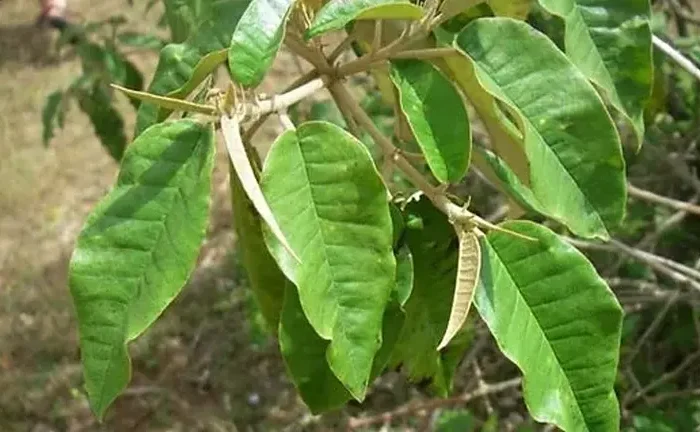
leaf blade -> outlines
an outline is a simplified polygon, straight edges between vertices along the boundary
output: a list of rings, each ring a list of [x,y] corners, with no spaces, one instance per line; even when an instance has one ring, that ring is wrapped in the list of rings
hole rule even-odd
[[[322,122],[309,122],[301,125],[294,131],[287,131],[274,143],[265,162],[261,184],[270,207],[293,249],[299,252],[301,265],[290,265],[280,253],[282,249],[268,243],[271,252],[287,276],[298,286],[302,305],[311,325],[322,338],[331,341],[326,356],[333,372],[358,401],[364,397],[378,343],[382,317],[394,283],[395,261],[392,249],[392,225],[385,188],[367,151],[359,141],[335,125]],[[360,279],[355,270],[359,265],[364,269]]]
[[[277,54],[285,35],[286,25],[294,0],[252,0],[239,21],[232,36],[228,54],[229,70],[234,81],[245,87],[255,87],[261,82]]]
[[[108,406],[126,386],[130,375],[130,364],[125,344],[141,334],[162,312],[182,288],[194,267],[205,233],[209,207],[209,193],[214,152],[212,128],[186,120],[154,126],[133,143],[124,156],[116,186],[96,207],[88,218],[78,239],[70,264],[69,285],[77,309],[80,339],[86,386],[91,406],[100,418]]]
[[[331,0],[319,10],[305,34],[307,40],[321,35],[328,32],[341,29],[352,20],[361,19],[370,19],[417,20],[423,16],[423,8],[404,0]]]
[[[391,78],[398,90],[400,106],[433,174],[441,183],[458,183],[465,174],[469,165],[471,154],[471,132],[467,112],[462,99],[451,82],[429,63],[415,60],[392,61]]]
[[[635,131],[638,148],[642,143],[644,132],[643,111],[650,97],[653,83],[652,35],[650,23],[651,15],[650,1],[644,0],[629,0],[617,2],[610,2],[595,0],[539,0],[540,4],[549,12],[562,18],[565,23],[564,41],[567,55],[580,69],[586,76],[598,86],[617,110],[624,115]]]
[[[454,47],[466,55],[461,59],[472,63],[480,81],[488,91],[510,107],[518,116],[525,139],[525,151],[530,164],[530,186],[549,216],[564,223],[576,234],[585,237],[609,238],[609,228],[619,224],[624,215],[626,200],[626,186],[621,145],[615,126],[595,90],[575,67],[545,36],[521,22],[504,18],[481,18],[466,26],[455,39]],[[562,83],[552,87],[551,82]]]
[[[608,287],[585,257],[546,228],[530,222],[516,221],[503,224],[504,228],[538,239],[537,242],[522,241],[503,233],[491,232],[482,241],[483,256],[480,282],[475,299],[475,305],[505,355],[519,367],[524,375],[524,391],[526,403],[532,416],[539,421],[552,423],[565,430],[605,431],[619,429],[619,409],[613,388],[616,375],[622,318],[621,307]]]
[[[448,323],[444,335],[437,348],[438,351],[446,347],[461,329],[466,321],[473,299],[479,277],[479,273],[481,262],[481,250],[479,241],[476,233],[472,230],[466,231],[459,232],[460,242],[456,286]]]

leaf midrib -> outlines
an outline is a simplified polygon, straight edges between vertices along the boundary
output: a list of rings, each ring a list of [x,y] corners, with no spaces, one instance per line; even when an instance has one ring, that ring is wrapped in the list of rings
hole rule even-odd
[[[576,406],[577,412],[584,425],[588,426],[586,418],[583,413],[579,404],[579,401],[576,393],[569,383],[569,378],[565,370],[562,365],[560,360],[545,333],[542,325],[531,307],[522,294],[520,285],[516,283],[508,267],[495,247],[491,246],[490,242],[487,240],[488,246],[494,253],[498,259],[499,263],[505,271],[504,272],[508,277],[509,280],[516,289],[517,294],[520,301],[527,306],[527,311],[538,325],[537,327],[551,352],[553,356],[556,360],[556,364],[560,367],[558,369],[563,376],[564,376],[567,388],[573,396],[573,400],[576,401]],[[523,380],[523,386],[527,385],[527,381]],[[519,366],[519,361],[512,360]]]
[[[125,334],[124,343],[120,346],[126,346],[126,344],[136,338],[140,333],[132,336],[127,333],[129,333],[128,320],[130,313],[132,303],[136,300],[138,294],[141,290],[145,279],[145,271],[139,278],[138,285],[138,290],[128,302],[122,325]],[[157,238],[152,249],[149,252],[151,262],[154,262],[154,252],[157,246],[162,240],[165,233],[167,232],[166,223],[169,213],[166,214],[161,221],[153,221],[162,223],[163,228]],[[103,376],[107,376],[114,364],[114,352],[120,345],[116,344],[111,346],[109,356],[110,360],[107,365]],[[104,407],[105,389],[107,381],[103,379],[100,388],[99,395],[100,407]],[[202,143],[202,135],[207,131],[200,128],[197,139],[197,144],[192,150],[192,155],[196,154]],[[186,163],[182,165],[184,169],[188,168],[194,161],[190,158]],[[184,198],[181,187],[175,187],[179,192],[180,197]],[[175,199],[171,199],[171,204],[168,208],[172,208]],[[133,153],[139,157],[145,157],[135,152]],[[136,181],[131,185],[142,185]]]

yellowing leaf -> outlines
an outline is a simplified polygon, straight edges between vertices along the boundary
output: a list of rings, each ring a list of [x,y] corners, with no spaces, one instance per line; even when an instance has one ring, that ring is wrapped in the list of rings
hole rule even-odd
[[[469,310],[473,300],[475,289],[478,281],[481,262],[481,249],[475,230],[463,230],[457,234],[460,238],[458,267],[457,274],[456,285],[452,307],[446,331],[437,349],[440,350],[447,346],[460,330],[464,324],[468,315]]]

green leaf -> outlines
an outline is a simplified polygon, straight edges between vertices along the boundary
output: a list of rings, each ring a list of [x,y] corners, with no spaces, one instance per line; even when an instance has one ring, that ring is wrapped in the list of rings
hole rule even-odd
[[[42,123],[43,129],[42,138],[44,146],[48,146],[49,143],[54,136],[54,129],[57,122],[63,99],[63,91],[53,91],[47,98],[42,113]]]
[[[329,342],[322,339],[313,329],[304,315],[296,288],[291,283],[287,282],[284,305],[280,323],[279,338],[281,351],[289,373],[306,405],[315,414],[339,408],[352,398],[350,394],[329,368],[326,355]],[[374,380],[383,372],[397,341],[404,323],[404,314],[398,300],[401,295],[400,291],[406,291],[404,276],[400,268],[407,269],[412,274],[412,262],[409,255],[396,253],[397,264],[403,262],[403,265],[397,265],[397,273],[392,298],[385,311],[383,319],[381,346],[374,359],[370,381]]]
[[[475,65],[457,56],[451,56],[435,62],[452,80],[462,91],[474,108],[490,138],[490,144],[492,148],[510,167],[519,180],[526,185],[530,185],[530,166],[525,153],[522,134],[503,111],[496,98],[484,88],[477,77],[475,70]],[[445,46],[451,46],[456,35],[438,27],[435,34],[439,43]]]
[[[88,218],[78,239],[70,264],[69,285],[77,311],[85,384],[92,409],[100,418],[129,381],[131,367],[125,344],[141,334],[162,312],[181,290],[193,269],[206,232],[209,206],[209,195],[214,156],[213,127],[187,120],[160,124],[151,128],[134,141],[125,154],[115,188],[98,204]]]
[[[471,22],[457,37],[453,45],[465,55],[452,61],[465,63],[463,70],[472,69],[483,87],[509,107],[524,135],[525,149],[530,165],[531,189],[550,217],[565,223],[578,236],[608,238],[608,229],[619,224],[623,216],[626,202],[626,186],[621,145],[613,122],[592,86],[547,37],[522,22],[504,18],[485,18]],[[453,69],[459,64],[452,64]]]
[[[166,95],[183,87],[191,80],[200,62],[206,56],[212,52],[228,48],[231,35],[250,0],[221,0],[214,2],[203,2],[199,15],[199,25],[182,44],[170,44],[161,51],[159,60],[154,77],[147,91],[159,95]],[[158,106],[145,102],[140,108],[137,116],[135,137],[150,126],[158,122],[159,110]]]
[[[105,148],[113,159],[118,162],[121,160],[127,145],[127,140],[124,130],[124,122],[122,117],[112,104],[112,99],[109,94],[102,86],[94,85],[90,90],[78,92],[78,104],[80,108],[88,117],[93,127],[95,133],[99,138],[101,143]]]
[[[539,0],[540,4],[549,12],[562,18],[565,22],[565,41],[566,53],[572,61],[602,92],[616,109],[626,116],[634,128],[638,145],[641,146],[644,134],[643,111],[650,97],[653,79],[652,36],[650,25],[651,11],[649,0]]]
[[[408,204],[405,210],[408,220],[405,238],[413,256],[414,270],[414,280],[413,289],[405,306],[406,320],[390,362],[393,367],[401,365],[412,381],[430,380],[435,391],[442,396],[446,396],[451,386],[451,362],[446,362],[445,353],[438,352],[437,348],[447,327],[455,286],[457,272],[458,242],[455,231],[444,215],[440,212],[426,199]]]
[[[475,150],[473,153],[473,163],[493,182],[522,208],[537,213],[546,215],[547,211],[542,206],[534,195],[531,189],[524,185],[517,176],[505,162],[499,157],[489,150],[475,145]]]
[[[351,20],[417,20],[423,17],[423,8],[406,0],[331,0],[319,10],[310,26],[305,33],[305,38],[310,39],[331,31],[343,29]]]
[[[525,401],[531,414],[537,421],[552,423],[565,431],[619,431],[619,409],[613,388],[618,360],[623,311],[609,288],[584,256],[546,228],[530,222],[506,222],[502,227],[535,238],[537,242],[521,240],[505,233],[492,231],[482,242],[483,252],[480,284],[476,292],[475,305],[505,355],[523,371]]]
[[[464,176],[469,166],[471,151],[471,134],[468,116],[462,98],[452,83],[429,63],[417,60],[392,61],[391,77],[398,91],[400,106],[433,174],[441,183],[458,183]]]
[[[165,15],[171,34],[171,40],[175,43],[180,43],[186,40],[195,30],[200,21],[201,7],[201,0],[164,0],[163,2],[165,9]]]
[[[123,45],[135,48],[159,51],[161,49],[167,44],[165,42],[157,36],[150,34],[145,34],[134,32],[124,32],[117,35],[117,40]]]
[[[364,399],[374,356],[379,348],[382,317],[394,283],[395,263],[392,247],[392,226],[386,190],[368,152],[358,140],[337,126],[322,122],[309,122],[281,135],[272,146],[264,166],[261,186],[276,219],[302,263],[296,263],[285,257],[287,253],[267,236],[268,246],[283,271],[298,287],[302,306],[311,325],[322,338],[330,341],[326,355],[330,368],[357,400]]]
[[[533,6],[534,0],[488,0],[488,4],[493,11],[495,15],[507,17],[521,20],[525,20]]]
[[[285,291],[284,302],[280,320],[279,337],[280,349],[288,371],[300,395],[312,413],[317,414],[342,407],[351,398],[350,394],[330,369],[326,360],[326,354],[329,343],[320,337],[309,323],[302,308],[296,287],[288,281]]]
[[[237,176],[231,169],[230,181],[233,212],[234,227],[242,262],[246,270],[252,292],[268,327],[273,333],[277,331],[284,295],[284,288],[286,280],[268,251],[264,241],[260,219],[252,203],[248,198]]]
[[[233,80],[245,87],[256,87],[263,79],[274,60],[284,38],[287,20],[295,0],[252,0],[250,4],[238,23],[232,37],[228,53],[229,67]]]

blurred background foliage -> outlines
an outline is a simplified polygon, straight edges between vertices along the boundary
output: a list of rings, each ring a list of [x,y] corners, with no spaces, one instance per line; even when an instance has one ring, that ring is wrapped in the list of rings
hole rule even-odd
[[[73,312],[64,277],[72,243],[86,213],[113,181],[118,160],[130,138],[136,103],[112,92],[109,82],[141,90],[153,70],[159,49],[168,41],[179,41],[193,24],[165,11],[159,1],[71,2],[70,8],[81,13],[74,26],[60,38],[32,24],[34,9],[21,0],[0,1],[0,153],[0,344],[0,431],[125,431],[346,430],[525,431],[547,430],[526,415],[514,366],[501,356],[483,325],[473,319],[474,339],[458,370],[452,399],[435,399],[423,385],[412,385],[393,372],[376,382],[365,405],[350,404],[342,411],[317,417],[309,415],[287,378],[276,345],[266,333],[235,251],[227,193],[227,161],[220,153],[215,176],[213,220],[197,272],[183,294],[150,331],[133,345],[135,380],[101,426],[96,423],[81,393],[81,378]],[[692,213],[700,201],[700,82],[657,50],[654,94],[645,114],[647,131],[643,149],[625,148],[630,183],[643,192],[631,194],[625,224],[614,233],[615,241],[605,245],[577,241],[616,293],[626,312],[617,387],[626,432],[700,431],[700,215]],[[654,33],[700,65],[700,3],[688,0],[656,0],[654,5]],[[506,204],[484,177],[473,172],[459,188],[467,191],[477,212],[496,222],[507,214]],[[367,78],[358,77],[352,81],[367,110],[386,134],[393,133],[393,113]],[[344,125],[340,113],[325,97],[297,105],[290,113],[295,121],[321,119]],[[306,70],[300,60],[285,51],[264,84],[263,92],[281,88],[298,72]],[[535,7],[529,21],[561,44],[562,24]],[[279,132],[279,125],[268,124],[258,136],[258,147],[264,150]],[[479,398],[483,389],[501,385],[502,392]],[[671,206],[664,199],[687,206]]]

